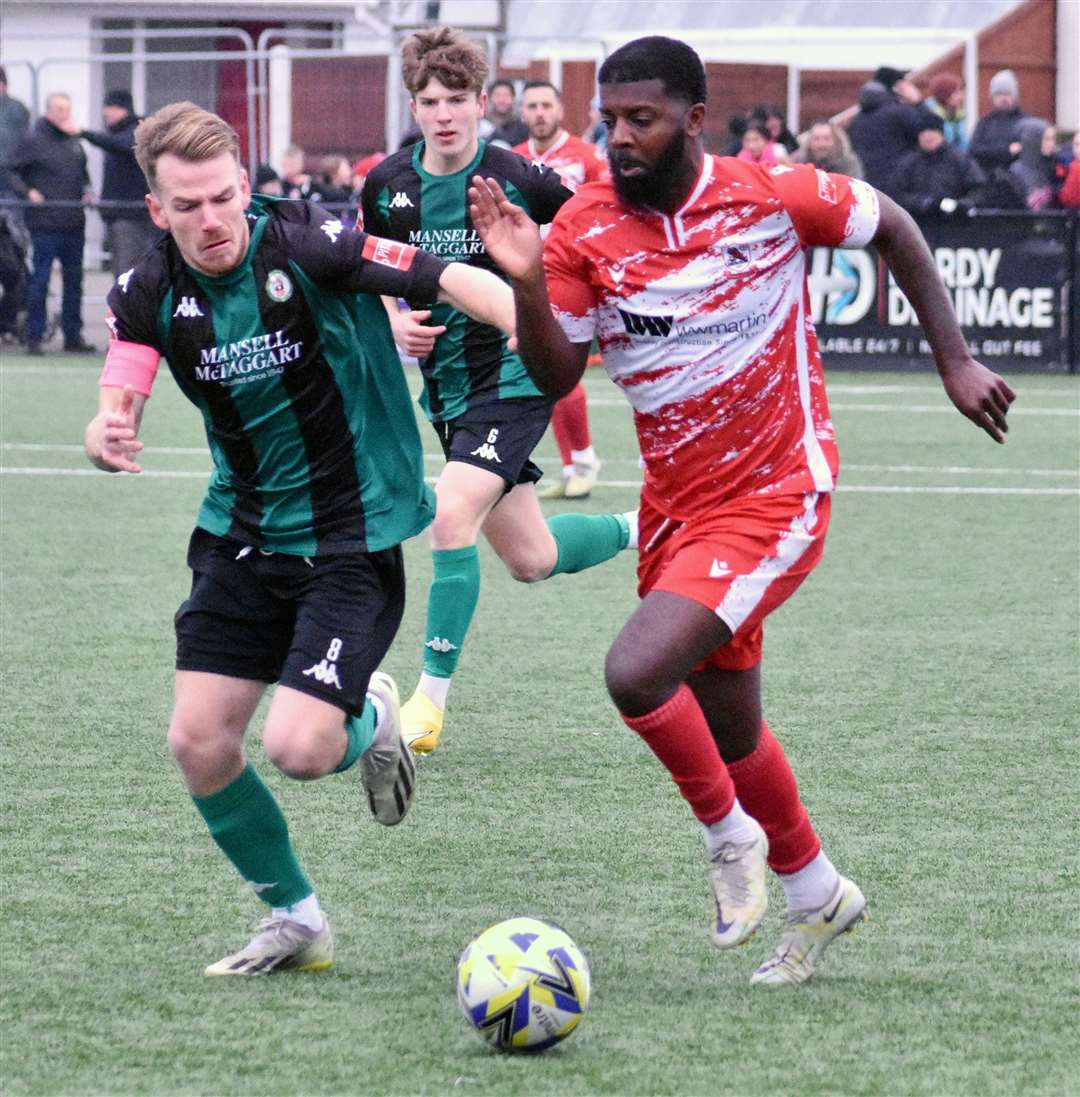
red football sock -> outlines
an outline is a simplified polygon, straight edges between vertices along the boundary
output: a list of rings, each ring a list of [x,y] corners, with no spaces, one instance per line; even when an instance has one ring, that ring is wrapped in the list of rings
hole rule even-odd
[[[683,683],[674,695],[656,710],[638,717],[621,716],[625,723],[640,735],[669,772],[696,817],[705,825],[719,821],[731,811],[735,800],[735,789],[729,772],[722,760],[701,708],[689,687]]]
[[[763,720],[760,741],[752,754],[727,765],[739,801],[745,810],[761,824],[769,840],[768,864],[775,872],[783,874],[793,873],[806,866],[820,851],[821,845],[799,796],[796,781],[782,747]]]
[[[571,464],[571,452],[586,450],[591,444],[586,393],[583,385],[579,382],[575,388],[556,403],[552,418],[552,427],[564,466]]]

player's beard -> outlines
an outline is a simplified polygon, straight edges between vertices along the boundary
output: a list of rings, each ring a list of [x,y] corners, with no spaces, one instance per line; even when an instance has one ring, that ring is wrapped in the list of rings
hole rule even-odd
[[[673,193],[680,183],[681,168],[686,154],[688,138],[684,130],[679,129],[663,148],[653,164],[637,175],[628,177],[623,175],[619,169],[620,164],[627,161],[642,166],[634,157],[624,157],[609,148],[608,153],[609,165],[613,182],[617,195],[628,205],[638,208],[665,209],[679,196]]]

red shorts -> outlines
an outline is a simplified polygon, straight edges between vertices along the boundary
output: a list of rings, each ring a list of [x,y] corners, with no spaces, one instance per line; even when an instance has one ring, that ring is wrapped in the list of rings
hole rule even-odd
[[[805,495],[749,496],[722,503],[707,513],[682,523],[665,517],[642,499],[639,515],[638,593],[643,599],[650,591],[663,591],[689,598],[716,613],[732,631],[732,640],[715,651],[701,665],[733,670],[750,669],[762,660],[763,619],[791,595],[821,560],[830,513],[831,495],[810,492]]]

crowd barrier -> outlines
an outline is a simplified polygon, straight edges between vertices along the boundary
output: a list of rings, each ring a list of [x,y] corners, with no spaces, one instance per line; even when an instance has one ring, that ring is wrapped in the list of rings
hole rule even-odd
[[[1072,211],[1030,212],[974,210],[965,215],[925,220],[921,225],[974,357],[993,368],[1011,371],[1080,373],[1080,214]],[[809,257],[810,308],[826,366],[862,369],[919,370],[934,369],[934,361],[912,308],[875,251],[813,248]],[[350,220],[356,209],[327,204],[327,208]],[[26,203],[0,199],[0,207],[20,207]],[[99,209],[129,204],[100,202]]]
[[[1079,372],[1080,364],[1080,215],[1070,211],[1044,212],[972,211],[969,215],[937,218],[921,224],[974,357],[998,371]],[[815,248],[809,258],[811,308],[826,367],[933,370],[934,362],[911,306],[874,251]]]

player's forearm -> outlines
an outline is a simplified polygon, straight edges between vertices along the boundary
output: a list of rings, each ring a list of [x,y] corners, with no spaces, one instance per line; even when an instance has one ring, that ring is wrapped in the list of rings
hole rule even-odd
[[[470,316],[477,321],[495,326],[508,335],[513,336],[515,331],[513,294],[508,286],[492,273],[460,262],[451,262],[444,270],[439,283],[440,287],[439,300]]]
[[[105,385],[99,388],[99,412],[88,424],[84,433],[84,448],[88,459],[95,467],[108,472],[123,471],[109,452],[115,445],[115,440],[109,437],[110,433],[115,434],[118,416],[123,413],[126,390],[117,386]],[[133,439],[137,437],[146,400],[142,394],[130,392],[130,411],[131,420],[130,429]]]
[[[881,224],[873,242],[915,311],[941,374],[970,361],[970,351],[937,268],[934,258],[917,226],[909,214],[890,199],[879,193],[881,205]]]
[[[513,281],[518,344],[517,350],[534,382],[545,394],[555,398],[560,398],[570,392],[580,380],[585,367],[589,347],[571,343],[552,314],[543,273],[539,272]]]

